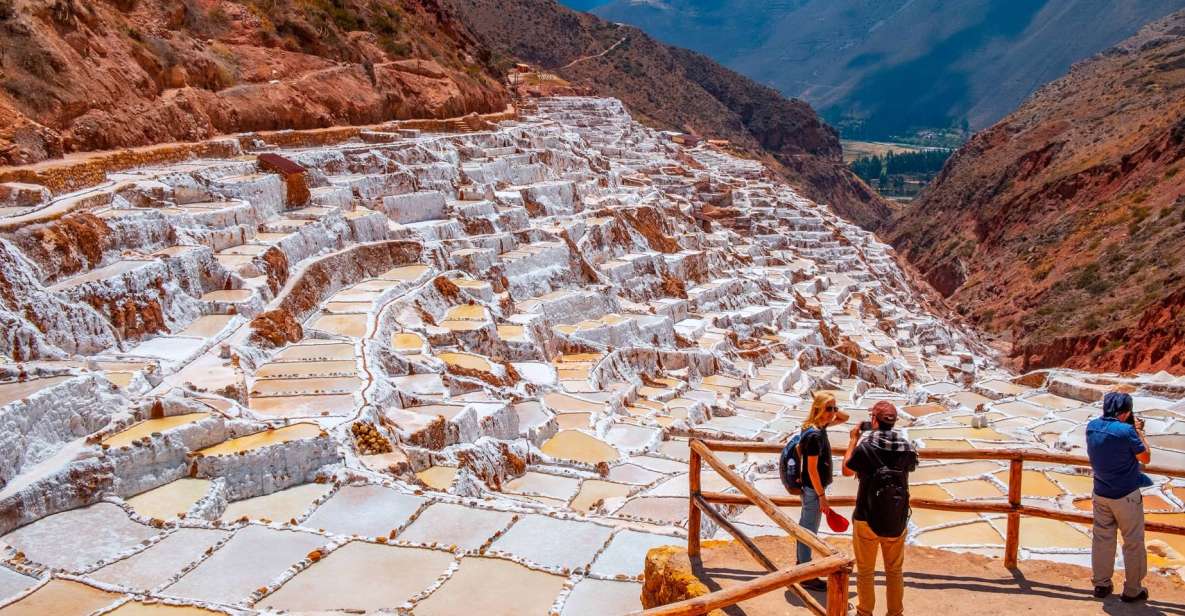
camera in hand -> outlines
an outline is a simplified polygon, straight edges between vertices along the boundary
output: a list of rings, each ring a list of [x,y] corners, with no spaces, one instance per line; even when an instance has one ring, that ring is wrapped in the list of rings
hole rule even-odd
[[[873,429],[871,421],[864,421],[859,424],[859,428],[861,432],[867,432]]]

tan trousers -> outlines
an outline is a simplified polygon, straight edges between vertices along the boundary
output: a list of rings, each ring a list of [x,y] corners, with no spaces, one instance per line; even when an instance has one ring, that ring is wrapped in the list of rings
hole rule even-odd
[[[1094,515],[1092,557],[1093,579],[1094,586],[1110,586],[1115,567],[1117,534],[1122,534],[1125,575],[1124,595],[1136,596],[1142,591],[1142,583],[1147,571],[1147,555],[1145,546],[1143,502],[1141,492],[1137,489],[1121,499],[1111,499],[1093,494],[1093,511]]]
[[[886,579],[887,616],[901,616],[904,610],[903,603],[904,590],[903,567],[906,538],[905,533],[896,538],[883,538],[875,534],[865,521],[856,521],[854,525],[853,540],[853,549],[856,562],[857,584],[857,616],[871,616],[875,607],[875,574],[878,548],[883,556]]]

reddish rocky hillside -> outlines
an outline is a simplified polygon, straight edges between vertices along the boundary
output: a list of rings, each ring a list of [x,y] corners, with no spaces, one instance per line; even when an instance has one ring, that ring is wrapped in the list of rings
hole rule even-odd
[[[0,0],[0,165],[34,162],[72,152],[206,138],[220,133],[370,123],[409,117],[443,117],[503,109],[507,93],[485,64],[489,59],[465,28],[432,0]]]
[[[973,138],[949,162],[927,191],[892,225],[888,237],[960,312],[988,331],[997,333],[1017,364],[1028,367],[1062,364],[1093,369],[1185,372],[1185,178],[1185,11],[1154,23],[1120,45],[1074,67],[1068,75],[1042,88],[1016,112]]]
[[[655,127],[690,132],[704,137],[727,139],[743,150],[767,159],[810,198],[833,206],[838,213],[868,229],[874,229],[891,217],[891,207],[844,166],[838,136],[803,100],[787,99],[773,89],[757,83],[722,66],[702,55],[658,42],[636,28],[610,23],[590,14],[573,11],[552,0],[446,0],[457,14],[488,46],[504,55],[532,63],[596,92],[623,100],[636,118]]]

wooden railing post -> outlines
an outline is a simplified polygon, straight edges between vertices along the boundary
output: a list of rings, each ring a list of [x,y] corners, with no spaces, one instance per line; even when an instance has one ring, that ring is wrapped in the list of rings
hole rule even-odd
[[[826,610],[827,616],[847,616],[848,612],[849,581],[851,569],[850,564],[833,572],[828,578]]]
[[[689,506],[688,529],[688,556],[694,558],[700,555],[701,514],[697,506],[696,497],[700,495],[701,489],[701,456],[693,447],[690,452],[689,465]]]
[[[1023,458],[1016,457],[1011,460],[1010,465],[1008,492],[1009,504],[1012,510],[1007,516],[1007,526],[1005,552],[1005,566],[1009,569],[1015,569],[1018,563],[1020,524],[1021,515],[1019,509],[1022,503]]]

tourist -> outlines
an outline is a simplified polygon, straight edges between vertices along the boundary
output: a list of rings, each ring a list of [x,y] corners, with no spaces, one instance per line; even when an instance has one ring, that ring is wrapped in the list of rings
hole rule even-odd
[[[1087,449],[1094,475],[1093,506],[1094,513],[1092,555],[1094,597],[1105,598],[1113,592],[1112,577],[1114,573],[1117,531],[1122,532],[1125,582],[1121,599],[1126,602],[1142,601],[1148,599],[1148,592],[1142,585],[1147,569],[1147,557],[1145,548],[1143,503],[1140,488],[1150,486],[1152,481],[1141,472],[1140,464],[1150,464],[1151,452],[1143,432],[1143,422],[1134,416],[1132,397],[1125,393],[1112,392],[1105,395],[1103,402],[1103,416],[1090,421],[1087,426]]]
[[[831,510],[825,492],[833,479],[833,466],[831,446],[826,432],[827,428],[847,421],[850,416],[839,409],[834,395],[827,392],[820,392],[815,394],[809,414],[801,427],[801,435],[798,446],[798,453],[802,461],[801,466],[802,504],[799,525],[815,534],[819,531],[821,515]],[[812,549],[800,541],[797,545],[797,563],[802,564],[811,561]],[[826,591],[826,581],[819,579],[813,579],[801,583],[804,588],[817,591]]]
[[[894,430],[898,415],[897,409],[888,401],[880,401],[870,409],[870,421],[861,423],[851,431],[849,444],[844,458],[843,475],[858,477],[857,503],[854,511],[853,545],[857,574],[857,616],[870,616],[875,606],[874,579],[878,548],[882,555],[885,567],[888,616],[902,616],[904,591],[903,570],[906,532],[910,513],[908,483],[908,474],[917,468],[918,456],[911,443]]]

